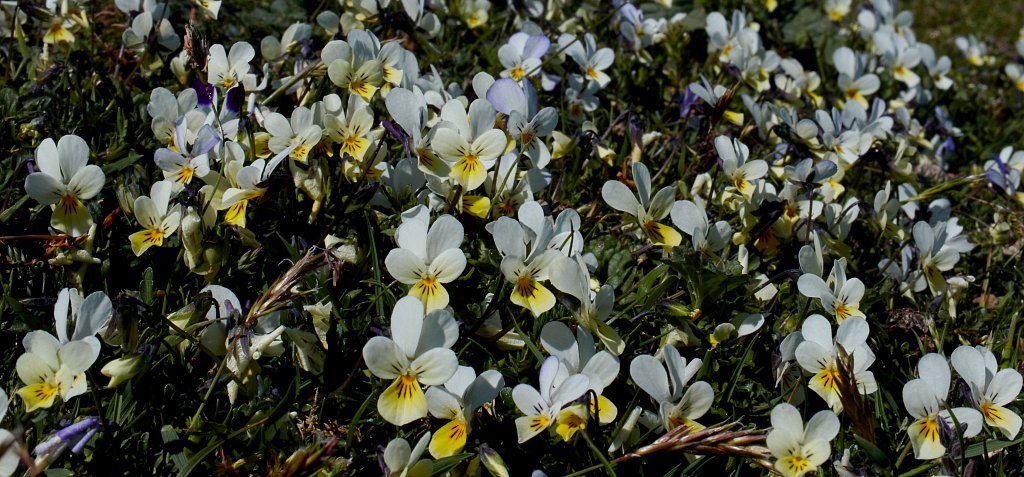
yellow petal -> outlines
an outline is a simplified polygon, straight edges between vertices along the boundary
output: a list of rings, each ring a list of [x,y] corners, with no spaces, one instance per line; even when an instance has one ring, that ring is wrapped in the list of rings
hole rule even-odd
[[[428,411],[428,404],[423,392],[414,375],[404,374],[398,377],[380,396],[378,400],[378,410],[381,416],[390,423],[401,426],[426,416]]]
[[[569,441],[574,435],[578,431],[586,428],[586,415],[582,405],[573,405],[561,411],[556,420],[556,426],[555,430],[558,435],[562,437],[564,441]]]
[[[682,240],[681,234],[673,228],[654,221],[648,221],[643,225],[643,229],[648,238],[656,245],[669,246],[673,247],[679,245]]]
[[[150,229],[148,230],[144,230],[131,234],[129,238],[133,251],[137,256],[141,256],[148,249],[153,246],[162,246],[164,235],[162,230],[156,229]]]
[[[836,412],[841,412],[842,408],[841,397],[839,387],[841,380],[838,370],[834,364],[830,364],[810,379],[809,387],[825,400],[828,405]]]
[[[341,145],[341,150],[343,154],[347,154],[356,159],[361,159],[363,156],[369,145],[369,140],[365,138],[355,136],[351,136],[342,139],[340,143]]]
[[[297,161],[302,163],[306,163],[308,154],[310,150],[305,144],[300,144],[293,149],[288,156]]]
[[[780,459],[776,465],[776,469],[785,477],[798,477],[814,469],[815,468],[808,459],[801,455],[789,455]]]
[[[490,214],[491,202],[489,198],[484,196],[463,196],[462,203],[462,210],[467,213],[474,216],[485,219],[489,217]]]
[[[409,295],[414,296],[424,303],[427,312],[434,310],[445,308],[449,302],[449,296],[443,285],[432,276],[428,276],[423,278],[410,288]]]
[[[742,126],[744,121],[744,114],[731,111],[725,111],[722,116],[729,122],[737,126]]]
[[[53,44],[61,42],[66,42],[70,43],[75,41],[73,34],[63,26],[62,22],[58,20],[53,23],[47,31],[43,39],[44,43]]]
[[[356,94],[363,98],[368,104],[378,89],[379,88],[365,81],[358,80],[350,82],[349,89],[352,93]]]
[[[544,430],[551,424],[551,420],[547,416],[541,415],[533,415],[520,417],[515,420],[519,444],[525,442]]]
[[[916,421],[909,426],[908,431],[914,450],[916,458],[922,460],[929,460],[938,458],[945,454],[945,449],[940,440],[939,424],[937,418],[933,417],[927,417],[927,418]]]
[[[467,191],[471,191],[477,188],[483,183],[486,178],[486,170],[482,161],[476,155],[466,155],[456,162],[450,171],[449,176],[454,179]]]
[[[225,214],[224,224],[234,225],[245,228],[246,223],[246,216],[247,200],[242,200],[230,206]]]
[[[467,431],[466,422],[460,419],[455,419],[446,424],[433,434],[428,448],[431,455],[436,459],[451,456],[462,451],[465,446],[466,442]]]
[[[539,316],[553,307],[556,301],[554,295],[545,287],[529,275],[523,275],[518,278],[514,286],[511,301],[515,304],[523,307],[529,309],[534,316]]]
[[[590,400],[589,407],[591,414],[596,414],[600,424],[607,424],[613,422],[617,415],[617,408],[614,403],[602,395]]]
[[[16,392],[23,400],[26,406],[26,412],[31,412],[39,408],[47,408],[51,407],[58,392],[58,387],[46,382],[27,386],[20,389]]]

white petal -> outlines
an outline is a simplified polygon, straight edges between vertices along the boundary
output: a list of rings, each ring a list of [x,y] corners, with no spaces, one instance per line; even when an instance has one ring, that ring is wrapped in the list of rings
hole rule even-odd
[[[930,353],[922,357],[918,365],[919,376],[932,386],[936,397],[941,400],[944,400],[948,393],[951,379],[951,375],[948,363],[944,357],[936,353]]]
[[[66,188],[64,184],[56,177],[43,172],[37,172],[29,175],[26,179],[24,185],[27,194],[42,205],[51,205],[56,203],[64,196]]]
[[[640,355],[633,359],[630,365],[630,375],[634,382],[657,402],[667,402],[670,398],[669,382],[667,373],[662,363],[652,356],[648,355]]]
[[[68,189],[77,197],[81,200],[86,200],[95,197],[101,191],[105,181],[105,177],[101,168],[95,165],[87,165],[77,171],[71,178],[68,184]]]
[[[426,237],[427,255],[427,261],[432,260],[443,252],[450,249],[456,249],[462,244],[464,233],[464,229],[461,223],[455,218],[449,215],[442,215],[431,225]]]
[[[467,262],[466,256],[462,250],[457,248],[451,248],[436,256],[429,267],[430,273],[434,274],[439,282],[444,283],[448,283],[455,280],[462,274],[465,269]]]
[[[392,338],[407,358],[415,357],[420,340],[423,325],[424,305],[419,299],[407,295],[396,302],[391,318],[391,326]]]
[[[411,251],[403,248],[397,248],[391,250],[385,258],[385,265],[388,271],[395,279],[404,284],[411,285],[416,283],[427,273],[427,267],[421,258]]]
[[[444,384],[456,371],[458,367],[458,358],[452,350],[441,348],[434,348],[427,351],[415,359],[409,366],[420,382],[426,385],[436,386]]]
[[[812,442],[818,440],[829,442],[837,436],[840,429],[840,422],[836,415],[830,410],[824,410],[818,412],[808,421],[804,438],[805,442]]]
[[[602,188],[602,196],[607,204],[617,210],[631,215],[635,217],[640,214],[640,204],[637,200],[636,195],[623,183],[616,181],[607,181]]]
[[[68,181],[77,174],[77,172],[87,164],[89,156],[89,148],[85,140],[78,136],[74,135],[66,135],[61,137],[57,144],[57,150],[62,177],[64,181]]]
[[[574,335],[566,325],[560,322],[549,322],[542,328],[540,340],[543,348],[551,354],[555,356],[573,372],[580,372],[579,350],[576,339]]]
[[[986,376],[985,361],[981,354],[975,348],[968,346],[960,346],[951,354],[950,361],[953,367],[974,391],[979,393],[984,389],[986,381]]]
[[[374,336],[364,346],[362,353],[367,366],[374,375],[383,379],[395,379],[409,367],[408,361],[394,341],[385,337],[379,336]]]

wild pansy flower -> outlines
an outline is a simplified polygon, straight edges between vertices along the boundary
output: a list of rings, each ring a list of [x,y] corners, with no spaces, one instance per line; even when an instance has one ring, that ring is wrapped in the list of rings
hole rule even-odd
[[[941,90],[947,90],[954,85],[954,81],[947,76],[951,69],[952,63],[948,56],[937,57],[933,47],[924,43],[919,43],[917,47],[921,58],[921,62],[925,67],[935,87]],[[1018,89],[1024,92],[1024,81],[1017,84]]]
[[[852,0],[825,0],[823,7],[826,13],[833,22],[838,22],[844,18],[850,13],[851,9]]]
[[[141,2],[137,2],[132,9],[137,12],[131,23],[122,34],[122,42],[126,48],[131,50],[140,55],[145,52],[148,45],[148,39],[156,26],[156,42],[167,50],[174,51],[181,45],[181,40],[174,30],[172,24],[167,18],[169,11],[162,6],[158,7],[158,2],[154,0],[145,0]],[[119,8],[126,13],[130,13],[130,10],[126,10],[122,2],[115,2]]]
[[[749,155],[749,150],[747,146],[737,139],[733,139],[726,136],[717,136],[715,140],[715,147],[721,161],[722,169],[730,181],[730,185],[734,186],[736,190],[748,200],[752,197],[755,190],[754,182],[764,177],[767,173],[769,168],[767,163],[761,159],[748,161]]]
[[[446,424],[436,431],[430,441],[429,452],[436,459],[451,456],[460,452],[464,449],[476,409],[493,400],[504,386],[504,379],[500,372],[495,370],[488,370],[477,376],[472,367],[459,366],[457,372],[442,386],[430,387],[426,392],[426,397],[430,414],[436,418],[448,420]]]
[[[671,212],[671,217],[674,225],[687,235],[691,236],[694,251],[705,253],[717,253],[727,246],[732,236],[732,228],[730,224],[723,220],[717,222],[712,226],[709,220],[703,201],[700,197],[695,197],[695,201],[683,200],[674,202]]]
[[[705,102],[708,108],[717,109],[722,109],[722,118],[737,126],[742,126],[744,122],[744,116],[742,113],[728,110],[728,104],[723,103],[723,100],[727,98],[729,90],[722,85],[711,85],[706,79],[702,77],[702,84],[694,82],[688,86],[687,91],[691,92]]]
[[[565,264],[553,268],[550,278],[551,283],[559,290],[575,298],[580,302],[580,307],[572,312],[581,327],[585,328],[595,335],[612,354],[619,355],[625,350],[625,343],[616,330],[606,323],[613,310],[614,302],[614,289],[611,285],[605,284],[597,291],[593,293],[589,269],[582,256],[577,253],[565,259],[561,259]]]
[[[607,350],[597,351],[593,337],[583,326],[577,327],[575,335],[566,325],[560,322],[549,322],[542,328],[540,340],[542,345],[551,355],[556,356],[569,375],[580,374],[587,376],[589,380],[589,391],[593,391],[593,397],[588,397],[589,411],[598,418],[599,424],[607,424],[613,422],[617,415],[617,408],[612,401],[603,395],[603,391],[613,382],[619,373],[620,365],[618,358]],[[567,440],[568,436],[562,435]]]
[[[532,162],[532,168],[539,169],[545,168],[550,160],[551,156],[544,139],[552,133],[558,122],[558,114],[552,106],[538,110],[537,92],[529,82],[524,82],[522,86],[510,79],[504,78],[493,82],[486,92],[487,99],[497,111],[508,115],[506,129],[518,147]]]
[[[806,427],[797,408],[787,403],[780,403],[773,408],[771,415],[772,430],[767,435],[766,445],[776,459],[774,469],[785,477],[798,477],[815,470],[829,459],[831,452],[830,442],[836,437],[840,429],[839,418],[830,410],[819,411],[808,422]]]
[[[1021,428],[1022,420],[1019,415],[1005,406],[1018,399],[1022,388],[1022,375],[1014,368],[1005,368],[1000,370],[995,356],[989,348],[980,345],[976,347],[960,346],[952,354],[950,360],[953,367],[969,386],[973,405],[979,409],[987,424],[997,429],[1009,440],[1014,440]]]
[[[955,43],[970,64],[977,67],[994,64],[995,60],[993,56],[987,54],[987,45],[983,42],[979,41],[973,34],[966,37],[960,36],[955,39]]]
[[[359,95],[368,103],[384,83],[384,69],[372,48],[373,39],[363,30],[352,30],[348,35],[360,41],[351,43],[340,40],[334,40],[325,45],[321,52],[322,63],[327,66],[328,76],[333,84],[352,94]]]
[[[848,318],[854,316],[865,317],[864,313],[858,308],[865,291],[864,285],[860,279],[856,278],[848,280],[844,269],[844,262],[840,260],[835,260],[830,278],[831,288],[820,276],[804,273],[798,280],[798,288],[801,294],[810,298],[817,298],[825,311],[836,318],[839,323]]]
[[[717,11],[709,13],[706,18],[705,30],[708,36],[708,46],[706,50],[710,53],[719,52],[718,61],[724,63],[730,63],[736,55],[736,50],[743,49],[749,54],[756,54],[760,49],[760,38],[758,33],[746,25],[746,19],[743,12],[736,10],[732,13],[731,22],[727,21],[724,15]]]
[[[589,33],[585,33],[582,42],[568,34],[563,34],[558,40],[560,49],[578,65],[588,83],[596,83],[600,88],[604,88],[612,79],[604,71],[613,64],[615,57],[613,50],[609,48],[598,48],[594,36]]]
[[[245,227],[246,221],[246,213],[248,201],[260,198],[267,190],[263,185],[281,162],[288,157],[295,143],[279,153],[267,163],[264,159],[257,159],[247,166],[240,167],[240,161],[229,161],[226,167],[228,177],[233,178],[232,186],[224,191],[217,210],[227,209],[224,220],[227,224]]]
[[[66,450],[70,448],[74,454],[81,454],[87,444],[102,428],[101,417],[86,417],[55,432],[48,438],[36,446],[34,450],[37,460],[35,465],[45,465],[54,461]]]
[[[935,353],[929,353],[921,358],[918,365],[918,378],[907,382],[903,389],[903,401],[907,410],[915,420],[907,429],[916,459],[928,460],[940,458],[947,452],[941,435],[952,430],[953,423],[949,411],[945,410],[951,378],[949,365],[944,357]],[[957,423],[963,427],[962,434],[965,439],[976,436],[982,430],[983,416],[976,410],[964,407],[959,407],[951,409]]]
[[[27,194],[44,206],[50,206],[52,210],[51,227],[76,237],[88,233],[94,220],[83,202],[100,194],[105,181],[105,175],[99,166],[87,164],[90,152],[88,144],[81,137],[74,135],[65,135],[56,143],[50,138],[45,139],[35,150],[35,162],[39,169],[26,178],[24,185]]]
[[[27,334],[23,341],[25,352],[17,361],[16,368],[19,377],[25,385],[16,392],[26,404],[26,412],[31,412],[37,409],[51,407],[59,394],[65,402],[88,391],[85,373],[97,359],[100,351],[100,342],[93,336],[86,336],[79,340],[64,342],[45,331],[37,330]]]
[[[913,88],[919,84],[921,78],[913,70],[921,61],[921,55],[916,44],[912,44],[903,36],[894,32],[888,32],[876,31],[873,38],[875,47],[879,50],[882,62],[891,69],[894,78],[903,83],[909,88]]]
[[[226,91],[238,85],[242,85],[247,92],[256,88],[256,75],[250,73],[250,63],[255,57],[256,51],[248,42],[235,42],[231,47],[230,52],[226,53],[223,45],[219,44],[212,45],[209,50],[209,54],[207,62],[207,73],[206,84],[213,85]]]
[[[809,388],[822,397],[835,413],[839,413],[843,409],[840,390],[843,378],[839,371],[839,347],[852,358],[852,369],[860,394],[871,394],[877,390],[877,384],[873,375],[867,368],[874,362],[875,357],[866,343],[869,332],[869,326],[863,317],[855,316],[845,320],[840,324],[833,339],[831,325],[823,316],[815,314],[805,319],[801,331],[802,341],[795,350],[796,361],[811,375]]]
[[[433,223],[429,225],[429,210],[421,205],[403,213],[404,220],[394,235],[399,247],[390,251],[384,261],[389,273],[403,284],[410,285],[409,294],[421,300],[428,311],[445,308],[449,301],[449,295],[443,284],[456,280],[462,273],[466,265],[465,253],[459,248],[463,240],[464,232],[462,224],[450,215],[439,216]]]
[[[439,178],[443,178],[448,176],[450,169],[447,163],[439,159],[429,146],[436,128],[431,128],[424,134],[428,121],[428,114],[427,103],[423,93],[417,88],[410,90],[403,88],[394,88],[385,100],[386,107],[393,120],[399,125],[406,135],[403,139],[407,155],[416,159],[418,168],[423,172]]]
[[[838,85],[846,100],[856,101],[866,108],[868,107],[867,97],[877,92],[880,86],[880,81],[877,75],[865,72],[865,66],[863,61],[853,50],[844,46],[835,50],[832,59],[839,74]]]
[[[622,182],[615,180],[607,181],[602,188],[602,196],[605,202],[613,208],[627,214],[635,219],[636,223],[650,241],[656,245],[661,245],[667,248],[677,246],[681,243],[682,237],[680,233],[673,228],[660,222],[670,214],[675,196],[675,189],[670,186],[664,187],[651,197],[651,177],[648,168],[640,162],[633,162],[632,167],[633,180],[637,190],[636,195]]]
[[[286,119],[282,114],[275,112],[267,114],[264,119],[263,125],[271,136],[268,145],[272,153],[280,153],[286,149],[290,149],[289,157],[301,163],[305,163],[309,154],[321,140],[323,132],[322,128],[314,123],[313,113],[310,109],[300,106],[292,111],[290,119]]]
[[[917,248],[920,266],[929,288],[935,296],[945,292],[947,283],[943,273],[952,269],[959,260],[961,251],[968,251],[974,247],[960,233],[962,227],[955,223],[953,218],[950,222],[940,222],[934,225],[922,221],[915,223],[913,230],[914,241]]]
[[[112,317],[113,309],[111,301],[107,295],[100,291],[94,292],[84,298],[76,289],[70,288],[60,290],[54,309],[54,314],[56,337],[61,344],[65,344],[71,341],[79,341],[105,331]],[[94,344],[99,345],[98,341]]]
[[[144,229],[130,235],[129,240],[136,256],[140,256],[152,246],[161,246],[166,238],[174,234],[179,228],[181,216],[180,207],[169,207],[174,185],[171,181],[156,181],[152,186],[150,196],[140,196],[135,200],[133,209],[136,219]]]
[[[529,309],[534,316],[538,316],[554,307],[556,297],[541,283],[548,280],[553,268],[562,264],[558,259],[563,254],[559,251],[548,248],[553,236],[553,228],[545,226],[544,212],[536,202],[529,202],[520,207],[519,214],[520,220],[503,217],[487,225],[487,230],[492,234],[496,246],[503,257],[500,266],[504,276],[513,286],[511,300],[514,304]]]
[[[673,346],[667,344],[660,349],[664,365],[656,356],[642,355],[635,357],[630,364],[630,375],[636,385],[646,392],[657,404],[661,423],[666,431],[685,425],[690,433],[704,428],[696,420],[703,416],[710,408],[713,402],[714,394],[710,384],[701,380],[687,385],[702,367],[702,360],[698,358],[688,361],[680,355]]]
[[[532,35],[521,31],[510,36],[506,43],[498,49],[498,57],[504,69],[501,73],[501,77],[510,78],[518,82],[525,77],[535,76],[541,72],[541,59],[547,52],[551,45],[551,41],[547,36],[539,34]]]
[[[491,3],[487,0],[465,0],[460,4],[459,15],[469,28],[476,28],[485,24],[489,18],[489,11],[491,7]]]
[[[417,442],[416,447],[411,447],[406,439],[396,438],[390,441],[385,449],[382,460],[384,468],[384,477],[429,477],[433,470],[433,462],[428,459],[420,459],[431,440],[431,433],[427,431]]]
[[[518,409],[525,415],[515,419],[519,443],[526,442],[556,422],[559,413],[565,405],[574,401],[585,394],[589,387],[589,378],[582,374],[572,374],[565,377],[556,385],[556,379],[559,373],[561,364],[557,356],[550,356],[542,363],[539,374],[539,390],[528,384],[520,384],[513,388],[512,397]]]
[[[356,95],[349,95],[346,109],[340,109],[334,114],[327,114],[325,119],[324,132],[332,142],[340,145],[341,155],[347,155],[357,160],[362,160],[371,142],[369,135],[374,123],[373,111],[366,102]]]
[[[221,139],[211,125],[202,125],[190,147],[188,139],[189,127],[183,116],[176,122],[174,139],[175,149],[161,148],[154,153],[154,160],[163,173],[164,178],[174,182],[179,189],[181,184],[190,184],[194,176],[201,178],[209,174],[209,153],[220,143]]]
[[[382,418],[393,424],[401,426],[426,416],[428,412],[428,402],[420,385],[439,386],[448,381],[458,369],[458,358],[450,348],[458,338],[458,326],[450,313],[445,310],[435,310],[424,315],[424,305],[415,297],[407,296],[396,302],[391,318],[391,338],[380,336],[372,337],[363,348],[363,356],[367,366],[374,375],[383,379],[393,379],[392,384],[378,397],[377,408]]]
[[[190,139],[194,140],[195,134],[191,127],[200,125],[203,120],[203,113],[196,110],[198,99],[196,90],[192,88],[184,88],[176,96],[165,88],[159,87],[153,90],[150,95],[150,100],[147,106],[147,111],[152,119],[151,128],[158,142],[173,150],[178,150],[176,134],[179,120],[184,117],[184,121],[187,125],[186,131],[189,133],[186,138],[186,142]]]
[[[432,149],[445,161],[450,165],[449,177],[453,179],[467,192],[477,189],[484,181],[488,171],[493,165],[496,158],[504,152],[508,142],[503,131],[493,128],[496,117],[495,109],[487,100],[477,99],[471,103],[468,112],[462,102],[455,100],[448,101],[441,110],[440,118],[443,122],[435,132],[430,144]]]

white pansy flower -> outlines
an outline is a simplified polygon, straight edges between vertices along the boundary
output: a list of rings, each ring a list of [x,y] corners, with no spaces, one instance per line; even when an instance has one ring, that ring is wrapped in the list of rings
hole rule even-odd
[[[210,47],[207,65],[207,84],[218,86],[224,90],[228,90],[237,85],[242,84],[246,90],[254,90],[256,85],[256,76],[250,73],[250,63],[254,58],[256,53],[254,48],[247,42],[237,42],[231,46],[230,52],[226,53],[223,45],[217,44]]]
[[[840,322],[852,316],[865,317],[864,313],[859,308],[860,302],[863,297],[865,290],[863,282],[857,278],[847,280],[843,262],[837,259],[832,267],[831,287],[819,276],[808,273],[801,275],[797,282],[800,293],[807,297],[819,299],[822,308]]]
[[[675,195],[674,187],[667,186],[661,189],[651,197],[651,177],[648,168],[642,163],[634,162],[632,166],[632,176],[637,189],[636,195],[622,182],[615,180],[608,181],[604,184],[601,194],[606,203],[615,209],[625,213],[634,218],[642,231],[653,244],[671,247],[679,245],[682,239],[681,234],[673,228],[660,222],[671,212]]]
[[[772,429],[767,436],[766,445],[776,459],[775,470],[785,477],[798,477],[815,470],[829,459],[831,452],[830,441],[836,437],[840,429],[840,422],[835,414],[828,410],[820,411],[812,417],[806,426],[798,410],[794,406],[787,403],[781,403],[774,407],[771,414]]]
[[[682,357],[672,345],[664,345],[661,350],[664,364],[657,358],[649,355],[638,355],[630,364],[630,375],[634,382],[649,395],[658,404],[661,423],[665,430],[671,430],[684,425],[692,432],[703,428],[696,420],[703,416],[710,408],[713,402],[714,394],[710,384],[701,380],[687,385],[702,367],[702,360],[696,358],[689,361]]]
[[[431,387],[426,391],[429,413],[436,418],[448,420],[448,422],[434,433],[429,446],[429,450],[432,456],[437,459],[451,456],[460,452],[464,449],[476,409],[493,400],[504,386],[504,379],[500,372],[492,369],[484,372],[477,376],[472,367],[459,366],[455,374],[441,387]]]
[[[918,365],[918,378],[905,383],[902,394],[904,403],[907,410],[915,420],[907,430],[917,459],[928,460],[940,458],[947,452],[941,437],[943,428],[952,429],[953,422],[948,411],[944,410],[951,380],[949,365],[944,357],[935,353],[929,353],[921,358]],[[983,416],[977,410],[964,407],[951,409],[958,423],[966,426],[962,433],[964,439],[976,436],[982,429]]]
[[[87,234],[94,221],[83,201],[93,198],[99,194],[105,182],[105,175],[99,166],[87,164],[90,152],[87,144],[81,137],[74,135],[65,135],[56,143],[50,138],[45,139],[35,150],[35,161],[40,171],[31,174],[26,178],[24,186],[28,195],[44,206],[49,205],[53,211],[50,226],[75,237]]]
[[[133,209],[136,219],[143,229],[130,235],[129,240],[136,256],[140,256],[152,246],[161,246],[165,240],[176,232],[180,224],[181,216],[180,206],[170,207],[170,202],[174,188],[174,183],[165,180],[156,182],[152,185],[150,196],[140,196],[135,200]]]
[[[804,322],[801,331],[802,341],[796,348],[795,355],[797,362],[811,375],[809,387],[826,401],[834,412],[841,412],[843,408],[840,387],[843,383],[839,370],[839,347],[853,359],[852,369],[859,391],[863,394],[871,394],[877,390],[877,384],[873,375],[867,368],[874,362],[875,356],[867,346],[866,342],[869,332],[869,326],[863,317],[856,316],[845,320],[840,324],[833,339],[830,323],[822,315],[810,315]]]
[[[549,356],[541,365],[539,376],[539,390],[528,384],[519,384],[512,391],[513,400],[518,408],[525,415],[516,419],[516,425],[519,443],[525,442],[543,431],[556,422],[557,416],[564,406],[582,396],[587,392],[589,385],[589,378],[582,374],[573,374],[563,378],[556,386],[556,381],[560,368],[560,360],[554,356]]]
[[[1000,430],[1007,439],[1014,440],[1020,429],[1023,421],[1019,415],[1005,406],[1016,400],[1022,390],[1022,376],[1017,370],[1010,368],[999,369],[995,356],[987,347],[981,346],[974,347],[960,346],[952,353],[950,362],[971,389],[971,397],[988,425]]]
[[[426,416],[428,412],[428,402],[420,385],[436,386],[444,384],[457,370],[458,360],[451,347],[458,338],[458,327],[450,313],[444,310],[436,310],[424,315],[424,305],[414,297],[404,297],[397,302],[391,316],[391,338],[380,336],[372,337],[363,348],[363,356],[367,366],[374,375],[383,379],[393,379],[392,384],[378,397],[377,410],[386,421],[400,426]]]
[[[268,146],[273,153],[280,153],[287,149],[292,149],[288,156],[299,162],[305,163],[309,152],[319,143],[323,133],[322,128],[314,123],[314,118],[311,110],[301,106],[292,111],[291,119],[286,119],[282,114],[274,112],[266,115],[263,124],[267,131],[271,136]]]
[[[403,284],[410,285],[409,295],[417,298],[423,302],[428,311],[445,308],[450,300],[444,285],[458,278],[466,267],[466,258],[464,252],[459,248],[463,240],[464,232],[462,224],[452,216],[446,215],[437,218],[432,224],[428,224],[429,213],[425,207],[417,206],[424,213],[406,218],[395,234],[399,247],[390,251],[384,261],[389,273]]]
[[[462,102],[455,100],[448,101],[441,110],[440,118],[443,122],[441,126],[435,133],[430,144],[435,153],[450,165],[449,176],[467,191],[474,190],[483,184],[488,171],[493,165],[497,157],[504,152],[508,142],[503,131],[493,128],[496,117],[495,109],[487,100],[477,99],[471,103],[468,112]]]

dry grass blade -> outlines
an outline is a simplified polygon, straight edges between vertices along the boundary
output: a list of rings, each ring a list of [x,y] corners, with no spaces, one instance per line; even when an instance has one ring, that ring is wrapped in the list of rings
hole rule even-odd
[[[766,439],[763,431],[755,429],[733,431],[740,423],[733,423],[719,425],[692,432],[690,427],[684,424],[671,430],[650,444],[613,460],[613,464],[669,452],[680,452],[698,455],[714,455],[745,458],[750,459],[763,467],[771,469],[770,451],[762,445]]]

